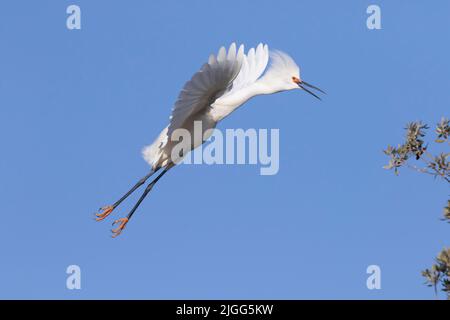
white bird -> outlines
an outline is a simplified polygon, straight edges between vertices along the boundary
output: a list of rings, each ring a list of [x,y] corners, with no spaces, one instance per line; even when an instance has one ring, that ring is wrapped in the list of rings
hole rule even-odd
[[[116,220],[113,224],[119,223],[118,228],[112,230],[114,238],[120,234],[140,204],[156,183],[167,171],[178,163],[187,152],[176,159],[172,158],[172,150],[177,142],[171,140],[172,134],[176,129],[184,128],[193,133],[195,121],[201,121],[203,133],[212,131],[208,130],[216,127],[217,123],[223,119],[251,98],[258,95],[272,94],[278,92],[297,89],[301,89],[320,99],[317,95],[310,91],[305,86],[324,92],[320,89],[303,81],[300,76],[300,69],[291,57],[280,51],[270,51],[267,45],[259,44],[256,49],[252,48],[245,55],[243,44],[237,49],[234,42],[227,51],[224,47],[220,48],[218,54],[210,56],[208,62],[201,67],[184,86],[179,95],[171,114],[169,125],[163,129],[155,141],[144,148],[142,154],[151,167],[151,172],[141,179],[121,198],[112,205],[103,207],[96,215],[96,220],[100,221],[106,218],[116,207],[160,169],[162,170],[154,180],[148,184],[142,195],[126,217]],[[202,138],[192,141],[190,151],[202,144],[209,138],[210,134],[206,133]],[[271,61],[269,66],[269,56]]]

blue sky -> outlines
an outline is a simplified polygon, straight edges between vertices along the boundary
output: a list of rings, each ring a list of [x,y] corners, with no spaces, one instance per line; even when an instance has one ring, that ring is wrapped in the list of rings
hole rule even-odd
[[[388,161],[381,151],[387,144],[401,142],[405,123],[419,119],[433,125],[449,111],[450,44],[447,40],[449,1],[437,1],[431,6],[424,1],[283,1],[281,5],[271,1],[188,1],[77,1],[4,1],[0,11],[0,134],[3,152],[0,158],[1,235],[0,298],[111,299],[183,298],[366,299],[434,299],[433,291],[425,286],[419,271],[431,265],[436,254],[450,242],[449,226],[439,220],[448,195],[448,186],[429,177],[404,170],[398,178],[381,167]],[[258,167],[249,165],[179,166],[166,175],[148,197],[119,238],[110,239],[109,222],[95,223],[91,214],[99,207],[113,202],[149,169],[139,153],[167,123],[169,113],[181,87],[213,51],[234,41],[245,44],[248,48],[261,42],[290,53],[302,68],[302,78],[325,89],[328,93],[322,102],[298,91],[255,98],[223,122],[218,128],[280,128],[280,172],[274,176],[260,176]],[[73,263],[82,267],[82,290],[66,290],[66,268]],[[373,2],[382,8],[382,30],[366,29],[366,7]],[[382,290],[366,289],[366,267],[372,264],[382,267]],[[66,7],[72,3],[81,6],[82,30],[66,29]],[[115,212],[115,218],[126,214],[139,192]]]

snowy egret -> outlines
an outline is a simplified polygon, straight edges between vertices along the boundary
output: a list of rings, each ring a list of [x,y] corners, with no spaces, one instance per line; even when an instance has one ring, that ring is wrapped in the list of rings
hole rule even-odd
[[[113,225],[118,224],[117,228],[112,230],[113,237],[118,236],[122,231],[138,207],[159,179],[182,159],[187,154],[177,154],[174,159],[172,152],[176,143],[171,138],[173,133],[178,129],[183,129],[193,132],[195,121],[202,121],[204,133],[190,142],[190,151],[202,144],[209,138],[211,130],[223,119],[251,98],[255,96],[269,94],[296,89],[301,89],[319,99],[317,95],[307,88],[318,90],[324,94],[322,90],[302,80],[300,76],[300,69],[290,56],[280,51],[269,51],[267,45],[259,44],[256,49],[252,48],[245,55],[243,44],[238,50],[234,42],[227,51],[223,46],[216,55],[211,55],[208,61],[201,68],[184,86],[172,110],[169,125],[163,129],[155,141],[143,149],[142,154],[151,167],[151,171],[134,185],[128,192],[112,205],[103,207],[96,214],[96,220],[101,221],[110,215],[113,210],[131,194],[148,180],[152,175],[161,170],[158,176],[148,184],[143,193],[126,217],[114,221]],[[269,66],[269,56],[271,62]]]

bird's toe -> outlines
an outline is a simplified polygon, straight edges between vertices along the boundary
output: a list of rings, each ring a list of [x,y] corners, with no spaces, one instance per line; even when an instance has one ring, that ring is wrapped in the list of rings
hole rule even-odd
[[[106,206],[101,208],[100,208],[98,213],[95,214],[96,218],[95,220],[98,221],[100,221],[104,219],[109,216],[114,209],[114,207],[112,206]]]

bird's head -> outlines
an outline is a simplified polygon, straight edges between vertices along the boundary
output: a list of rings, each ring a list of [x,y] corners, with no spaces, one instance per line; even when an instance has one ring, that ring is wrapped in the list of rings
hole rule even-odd
[[[320,97],[309,89],[308,88],[314,89],[323,93],[326,93],[317,87],[310,84],[301,79],[300,74],[300,69],[293,59],[290,56],[283,52],[277,50],[275,51],[271,51],[271,64],[264,76],[264,81],[276,91],[283,91],[297,89],[303,90],[320,100]]]

